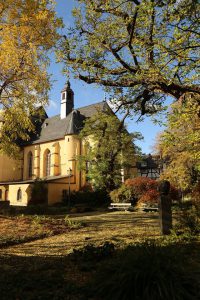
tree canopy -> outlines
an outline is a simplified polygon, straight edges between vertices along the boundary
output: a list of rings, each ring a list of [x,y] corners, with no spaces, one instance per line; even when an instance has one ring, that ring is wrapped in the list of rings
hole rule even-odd
[[[162,175],[163,178],[168,179],[177,186],[183,189],[190,189],[198,182],[200,175],[200,107],[198,102],[194,95],[190,95],[187,100],[173,104],[171,111],[168,116],[167,127],[165,131],[160,136],[157,145],[159,151],[162,157],[166,162],[166,167]]]
[[[200,33],[199,29],[200,21],[200,5],[198,0],[116,0],[79,0],[77,6],[73,11],[75,24],[64,37],[60,54],[60,58],[65,64],[65,70],[73,72],[75,76],[89,84],[93,83],[104,86],[109,91],[114,91],[114,99],[120,107],[132,108],[135,112],[139,111],[143,114],[152,113],[160,110],[165,99],[168,95],[175,99],[179,99],[189,92],[200,94],[198,72],[199,65]]]
[[[79,161],[81,169],[85,170],[89,180],[96,189],[105,189],[108,191],[112,190],[122,183],[122,170],[130,168],[134,166],[137,152],[139,154],[139,149],[134,145],[134,141],[142,136],[138,133],[129,134],[124,127],[124,118],[120,121],[115,115],[103,112],[98,112],[97,114],[86,120],[85,124],[80,136],[85,142],[85,154],[79,157]]]
[[[4,124],[2,131],[4,143],[0,143],[0,148],[7,152],[12,153],[15,147],[10,147],[17,138],[28,139],[28,132],[35,129],[30,119],[30,117],[36,106],[47,104],[48,93],[50,86],[49,77],[46,70],[48,65],[48,51],[54,47],[59,39],[59,35],[57,31],[62,25],[62,21],[56,17],[53,0],[0,0],[0,107],[3,111],[2,117]]]

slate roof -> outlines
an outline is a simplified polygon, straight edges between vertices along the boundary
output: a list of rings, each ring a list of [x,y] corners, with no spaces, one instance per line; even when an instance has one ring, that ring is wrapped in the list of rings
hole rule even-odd
[[[108,104],[104,101],[98,103],[75,109],[63,119],[60,119],[60,115],[53,116],[44,120],[40,128],[38,128],[37,133],[30,138],[32,139],[28,141],[27,144],[36,144],[64,138],[65,135],[78,134],[83,127],[85,119],[90,117],[99,111],[105,111],[109,109],[111,110]]]

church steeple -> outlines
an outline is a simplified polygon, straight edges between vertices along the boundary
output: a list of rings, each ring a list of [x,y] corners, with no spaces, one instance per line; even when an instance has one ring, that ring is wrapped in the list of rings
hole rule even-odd
[[[74,93],[72,89],[69,81],[67,81],[66,85],[64,87],[61,92],[61,110],[60,115],[61,119],[66,118],[67,115],[72,112],[72,111],[74,107]]]

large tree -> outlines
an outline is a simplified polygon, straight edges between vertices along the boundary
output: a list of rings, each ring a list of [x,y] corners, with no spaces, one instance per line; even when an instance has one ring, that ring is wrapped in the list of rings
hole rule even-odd
[[[157,144],[157,148],[162,158],[166,162],[166,166],[162,175],[162,178],[167,179],[182,189],[192,189],[195,184],[199,181],[200,177],[200,112],[199,99],[196,99],[195,95],[190,95],[184,101],[173,104],[170,112],[168,116],[167,127],[165,131],[160,135]]]
[[[57,31],[62,25],[61,20],[57,18],[54,9],[54,0],[0,0],[0,108],[4,111],[0,117],[4,122],[4,126],[2,130],[3,137],[2,138],[3,143],[0,144],[0,148],[7,152],[12,153],[15,148],[9,146],[19,138],[28,139],[28,132],[35,129],[29,117],[38,105],[43,105],[47,103],[47,97],[50,86],[49,77],[47,73],[48,59],[48,51],[54,47],[59,39],[59,35]]]
[[[135,165],[136,155],[139,154],[139,148],[134,145],[134,141],[137,139],[141,139],[141,135],[138,133],[129,134],[124,127],[125,116],[121,121],[115,115],[104,112],[99,112],[87,120],[81,133],[81,138],[85,140],[86,151],[84,155],[80,156],[79,159],[81,169],[85,170],[87,174],[86,174],[89,180],[96,189],[105,189],[109,192],[121,184],[122,180],[122,176],[123,169],[127,169],[132,167]]]
[[[77,7],[73,11],[75,24],[64,37],[60,54],[60,59],[65,62],[66,71],[72,71],[76,77],[90,84],[95,83],[115,92],[114,98],[120,107],[131,107],[135,111],[139,111],[143,114],[150,113],[159,110],[167,94],[176,100],[191,92],[200,94],[198,71],[199,64],[200,34],[199,30],[200,20],[200,5],[198,0],[90,0],[79,0]]]

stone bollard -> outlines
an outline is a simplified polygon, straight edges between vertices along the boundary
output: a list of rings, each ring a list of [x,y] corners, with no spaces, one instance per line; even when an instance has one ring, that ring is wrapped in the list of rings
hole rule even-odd
[[[170,190],[170,182],[168,181],[162,181],[159,186],[160,197],[159,200],[159,212],[161,235],[166,235],[170,234],[170,230],[172,229],[172,214],[171,205],[172,207],[171,199],[169,194]]]

